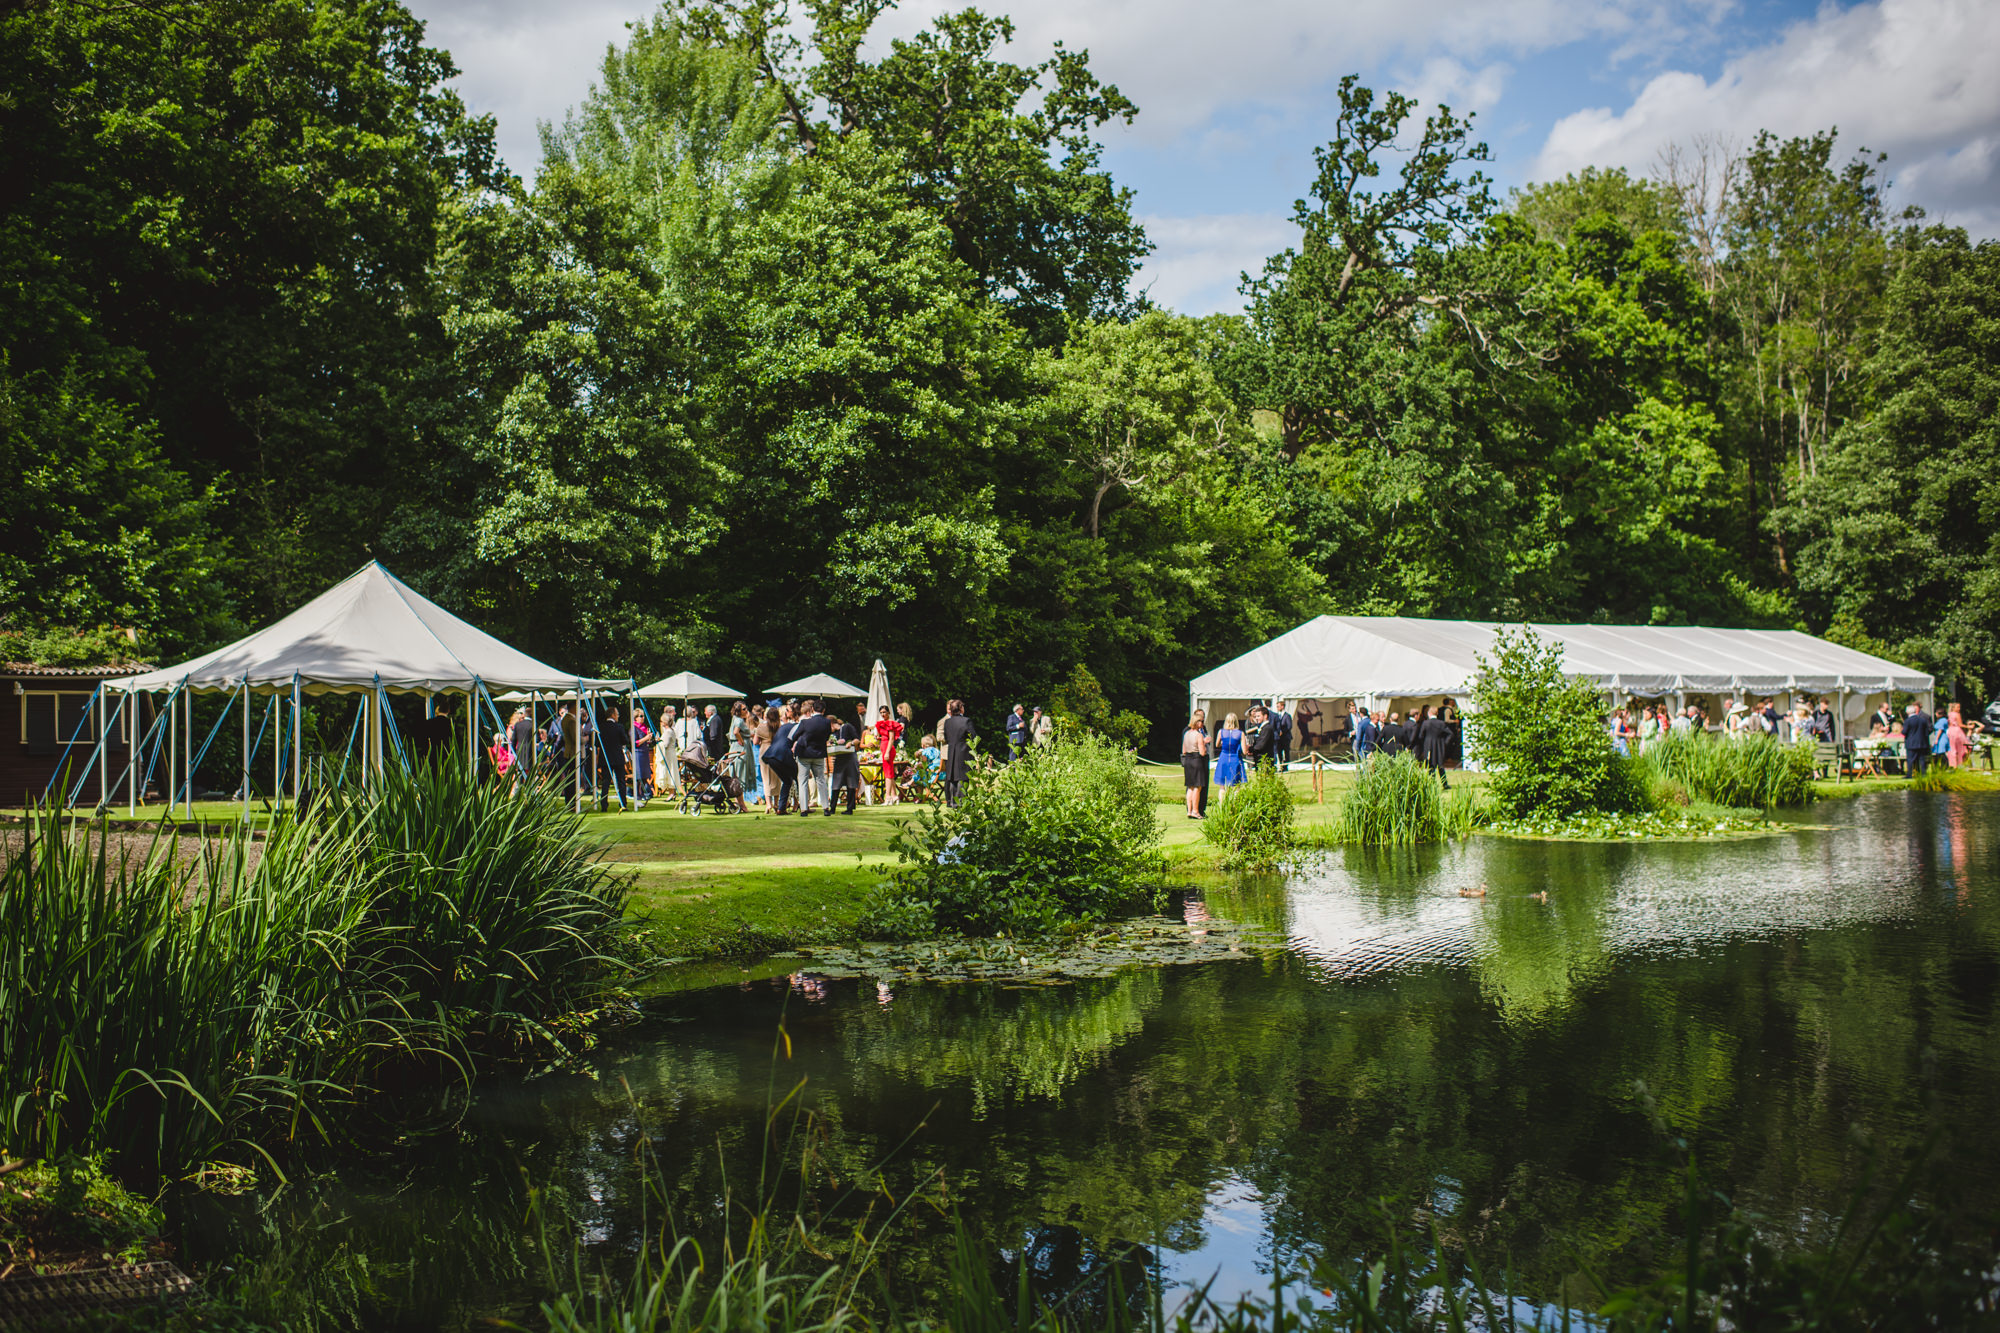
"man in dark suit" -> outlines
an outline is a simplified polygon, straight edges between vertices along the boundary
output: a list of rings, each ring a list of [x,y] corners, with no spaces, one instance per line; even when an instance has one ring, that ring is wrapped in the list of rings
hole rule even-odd
[[[1418,724],[1415,739],[1415,749],[1421,763],[1436,773],[1445,787],[1449,787],[1445,769],[1452,739],[1452,727],[1442,716],[1442,710],[1434,716],[1426,708],[1423,720]]]
[[[1351,736],[1353,751],[1357,764],[1364,760],[1375,749],[1377,738],[1375,723],[1369,713],[1357,709],[1351,715]]]
[[[1887,700],[1871,715],[1871,725],[1879,725],[1887,732],[1894,732],[1898,730],[1900,724],[1894,713],[1888,700]]]
[[[833,731],[833,721],[820,711],[816,701],[808,699],[800,704],[801,716],[792,733],[791,743],[792,755],[798,765],[800,777],[799,814],[803,817],[810,814],[815,795],[824,800],[826,815],[833,813],[832,796],[828,780],[827,757]]]
[[[939,728],[939,740],[944,750],[943,771],[946,805],[957,807],[963,784],[972,765],[970,746],[978,734],[972,721],[965,713],[965,706],[961,700],[954,699],[947,702],[947,714]]]
[[[1281,768],[1290,762],[1292,745],[1293,715],[1286,709],[1284,701],[1280,700],[1275,713],[1269,718],[1273,729],[1273,751],[1276,761]]]
[[[1921,777],[1928,771],[1933,720],[1921,707],[1919,703],[1913,701],[1908,705],[1902,725],[1907,772],[1912,778]]]
[[[612,706],[600,715],[597,731],[600,775],[599,810],[606,809],[607,799],[601,780],[608,778],[610,789],[616,793],[622,813],[626,807],[625,771],[631,743],[629,730],[622,721],[619,708]]]
[[[1261,705],[1252,706],[1249,714],[1250,722],[1245,731],[1244,750],[1249,759],[1249,765],[1253,770],[1259,763],[1271,758],[1275,748],[1275,734],[1267,710]]]

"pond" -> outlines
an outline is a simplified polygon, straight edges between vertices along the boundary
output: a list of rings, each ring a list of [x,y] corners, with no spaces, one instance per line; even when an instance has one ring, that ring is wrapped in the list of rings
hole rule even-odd
[[[1409,854],[1336,853],[1283,877],[1213,883],[1176,905],[1194,932],[1248,925],[1268,944],[1063,984],[929,983],[795,974],[661,996],[596,1052],[594,1072],[483,1085],[457,1127],[271,1197],[192,1205],[184,1218],[194,1260],[233,1254],[366,1327],[453,1328],[529,1313],[548,1288],[549,1258],[619,1272],[667,1207],[687,1230],[710,1235],[725,1207],[740,1219],[761,1194],[885,1230],[884,1270],[905,1293],[922,1292],[960,1215],[1049,1294],[1102,1283],[1107,1270],[1229,1294],[1268,1290],[1273,1267],[1361,1253],[1378,1234],[1376,1200],[1429,1209],[1447,1238],[1511,1261],[1525,1287],[1546,1299],[1577,1298],[1583,1264],[1614,1277],[1639,1276],[1683,1186],[1683,1139],[1713,1184],[1798,1235],[1836,1214],[1872,1158],[1943,1128],[1961,1181],[1993,1198],[2000,1165],[1989,1131],[2000,1119],[2000,798],[1887,792],[1816,807],[1820,827],[1724,842],[1588,844],[1485,839]],[[655,1159],[650,1188],[634,1163],[645,1146]]]

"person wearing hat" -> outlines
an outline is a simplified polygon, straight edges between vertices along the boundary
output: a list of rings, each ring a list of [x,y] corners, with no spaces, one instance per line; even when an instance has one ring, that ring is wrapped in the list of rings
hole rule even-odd
[[[1037,745],[1048,745],[1052,739],[1054,732],[1053,717],[1038,705],[1032,711],[1030,726],[1033,743]]]

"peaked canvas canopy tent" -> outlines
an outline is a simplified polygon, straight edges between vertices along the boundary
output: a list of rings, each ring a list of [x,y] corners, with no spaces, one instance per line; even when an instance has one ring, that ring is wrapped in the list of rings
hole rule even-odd
[[[195,692],[235,691],[246,683],[258,693],[290,692],[296,679],[305,694],[352,693],[376,689],[426,695],[511,690],[629,689],[630,681],[583,677],[548,666],[464,621],[408,587],[377,562],[371,563],[267,628],[190,661],[107,682],[111,689],[127,692],[185,689]]]
[[[1677,703],[1716,696],[1838,695],[1848,705],[1837,711],[1843,721],[1864,715],[1869,697],[1905,692],[1928,702],[1935,683],[1932,676],[1801,632],[1698,627],[1535,624],[1527,626],[1543,639],[1562,644],[1566,673],[1590,679],[1613,698],[1672,698]],[[1356,700],[1365,707],[1384,701],[1462,697],[1470,691],[1480,656],[1491,657],[1499,623],[1394,617],[1321,616],[1189,682],[1191,705],[1208,706],[1256,700]]]
[[[192,695],[241,692],[244,698],[244,800],[248,805],[251,695],[290,696],[292,703],[292,777],[295,791],[300,777],[300,702],[304,695],[355,694],[363,696],[363,773],[381,770],[388,694],[466,695],[476,709],[479,696],[496,690],[545,691],[629,691],[631,681],[584,677],[549,666],[465,622],[408,587],[377,562],[370,564],[267,628],[189,661],[104,682],[105,691],[118,694],[167,693],[169,771],[181,759],[190,802],[193,767]],[[137,763],[128,766],[128,787],[136,809]],[[468,751],[475,757],[477,725],[468,726]],[[185,735],[178,735],[176,712],[185,712]]]

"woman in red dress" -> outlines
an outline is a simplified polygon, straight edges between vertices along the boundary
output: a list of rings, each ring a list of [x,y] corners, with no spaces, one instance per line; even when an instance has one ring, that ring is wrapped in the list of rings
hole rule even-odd
[[[884,784],[884,804],[898,803],[895,763],[898,751],[898,742],[904,730],[903,723],[892,718],[888,707],[884,706],[878,709],[879,716],[873,727],[878,740],[879,755]]]

